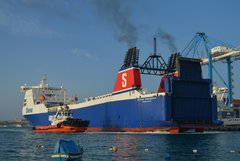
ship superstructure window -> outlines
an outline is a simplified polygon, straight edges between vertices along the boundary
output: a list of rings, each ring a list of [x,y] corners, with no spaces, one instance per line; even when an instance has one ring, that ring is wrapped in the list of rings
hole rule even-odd
[[[27,99],[24,99],[23,107],[24,106],[28,105],[27,104]]]

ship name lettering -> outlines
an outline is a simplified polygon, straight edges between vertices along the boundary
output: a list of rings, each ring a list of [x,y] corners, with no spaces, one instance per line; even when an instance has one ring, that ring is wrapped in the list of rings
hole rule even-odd
[[[138,101],[141,101],[145,103],[146,102],[153,102],[151,101],[156,99],[156,97],[148,97],[146,98],[138,98]]]

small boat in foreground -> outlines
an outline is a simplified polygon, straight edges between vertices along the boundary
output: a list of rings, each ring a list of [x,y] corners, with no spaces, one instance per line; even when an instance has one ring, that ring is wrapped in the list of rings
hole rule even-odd
[[[54,151],[51,155],[52,158],[58,159],[58,158],[62,160],[62,159],[67,160],[71,160],[80,159],[83,152],[83,149],[78,146],[80,145],[76,145],[76,143],[72,140],[65,139],[61,139],[55,144]]]
[[[73,118],[73,117],[68,108],[68,106],[66,106],[60,108],[55,115],[51,116],[49,116],[49,121],[51,121],[51,125],[47,126],[37,126],[33,127],[33,130],[36,132],[84,132],[87,128],[89,124],[89,121],[80,119]]]

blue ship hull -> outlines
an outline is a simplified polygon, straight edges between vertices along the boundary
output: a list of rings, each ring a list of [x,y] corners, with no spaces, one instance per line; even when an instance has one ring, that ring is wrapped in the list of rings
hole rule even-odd
[[[170,98],[162,96],[157,96],[159,97],[147,98],[152,100],[147,102],[146,99],[136,99],[111,102],[86,107],[73,110],[71,110],[74,118],[80,118],[84,120],[89,120],[90,122],[89,127],[100,128],[98,127],[105,128],[129,128],[158,126],[160,125],[167,124],[168,117],[170,112],[169,109],[171,108],[167,108],[167,102],[170,102]],[[24,115],[35,126],[44,125],[42,126],[49,125],[51,123],[48,119],[49,115],[53,115],[56,113],[41,113],[43,114]]]

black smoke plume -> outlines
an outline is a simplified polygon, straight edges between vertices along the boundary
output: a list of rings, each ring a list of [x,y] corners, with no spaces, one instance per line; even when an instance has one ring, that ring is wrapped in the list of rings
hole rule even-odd
[[[137,27],[130,21],[129,16],[129,12],[126,11],[126,9],[124,9],[121,2],[123,1],[119,0],[95,0],[97,8],[99,12],[99,16],[102,18],[107,18],[107,19],[115,28],[116,34],[118,41],[127,43],[128,47],[133,47],[135,46],[138,39],[137,32]]]
[[[165,32],[160,28],[158,28],[157,33],[156,32],[155,37],[159,38],[165,45],[166,43],[169,49],[172,53],[177,52],[177,48],[175,44],[175,38],[171,35]]]

